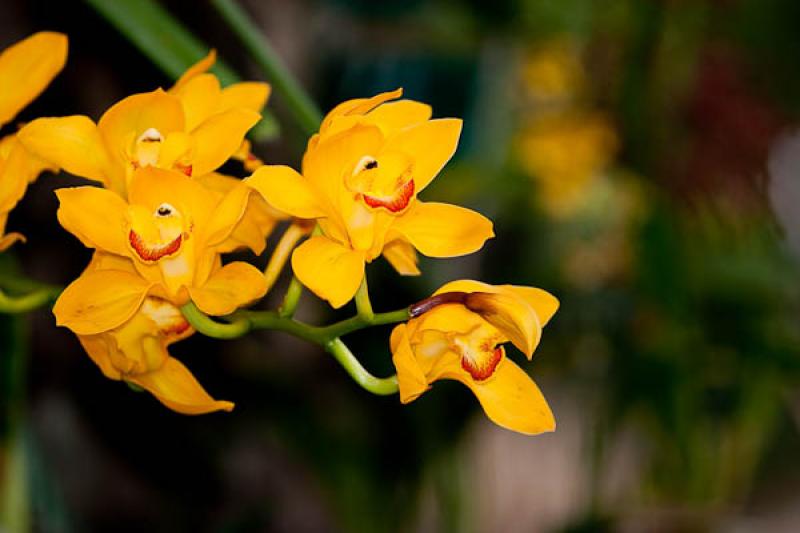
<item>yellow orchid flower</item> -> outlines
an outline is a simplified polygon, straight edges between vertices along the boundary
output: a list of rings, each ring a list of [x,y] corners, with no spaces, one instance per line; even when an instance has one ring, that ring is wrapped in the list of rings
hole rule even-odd
[[[555,422],[549,407],[539,389],[527,374],[506,356],[502,343],[511,342],[530,359],[540,339],[541,330],[557,310],[558,300],[545,291],[530,287],[504,285],[494,286],[471,280],[459,280],[444,285],[429,299],[417,305],[419,316],[397,326],[392,333],[390,343],[399,384],[401,401],[408,404],[426,391],[435,380],[452,379],[461,382],[472,390],[489,418],[498,425],[524,434],[535,434],[555,430]]]
[[[67,37],[61,33],[51,32],[39,32],[7,48],[0,53],[0,127],[14,119],[16,115],[42,92],[62,69],[66,61],[68,46]],[[24,238],[18,233],[4,234],[9,213],[24,195],[29,183],[35,180],[43,170],[57,170],[53,166],[30,154],[17,140],[16,133],[0,138],[0,253],[17,241]]]
[[[168,346],[193,334],[193,330],[176,306],[165,300],[151,296],[143,296],[131,313],[116,316],[114,320],[99,324],[76,320],[70,308],[74,303],[74,297],[81,293],[93,293],[110,296],[109,287],[102,284],[103,272],[108,276],[128,276],[135,280],[138,276],[130,260],[97,252],[85,273],[71,284],[56,304],[54,310],[58,323],[71,329],[77,334],[81,344],[106,377],[115,380],[123,380],[146,389],[167,407],[183,414],[201,414],[221,410],[230,411],[235,406],[230,402],[213,400],[184,365],[168,353]]]
[[[260,120],[260,112],[269,93],[269,85],[262,83],[238,83],[222,89],[216,76],[204,72],[214,61],[214,52],[188,70],[168,93],[160,89],[127,97],[110,108],[96,124],[88,117],[79,115],[59,118],[41,118],[30,123],[19,132],[20,139],[27,148],[40,157],[56,164],[73,174],[100,182],[106,187],[124,196],[136,169],[151,166],[179,171],[190,176],[201,176],[214,171],[240,149],[245,133]]]
[[[179,172],[147,167],[136,171],[131,180],[128,202],[109,190],[88,186],[57,190],[60,203],[58,218],[63,227],[80,239],[85,246],[131,260],[137,274],[123,276],[95,273],[109,301],[96,291],[73,295],[73,305],[63,313],[73,313],[74,319],[96,323],[116,322],[123,316],[130,317],[147,293],[180,306],[191,300],[206,314],[224,315],[263,296],[267,288],[262,273],[247,263],[237,261],[221,266],[218,246],[228,239],[241,219],[247,203],[250,190],[242,184],[219,196],[211,195],[203,185]]]
[[[287,166],[263,166],[245,181],[259,192],[275,208],[299,218],[317,219],[323,234],[308,239],[296,249],[292,258],[293,270],[303,284],[338,309],[355,295],[364,275],[365,264],[383,254],[400,274],[418,275],[416,250],[431,257],[452,257],[475,252],[493,235],[492,222],[476,212],[453,205],[418,201],[417,196],[435,177],[455,152],[461,129],[461,121],[457,119],[432,119],[429,105],[409,100],[387,101],[400,97],[401,89],[366,99],[352,100],[339,105],[326,116],[319,132],[310,139],[303,161],[302,176]]]

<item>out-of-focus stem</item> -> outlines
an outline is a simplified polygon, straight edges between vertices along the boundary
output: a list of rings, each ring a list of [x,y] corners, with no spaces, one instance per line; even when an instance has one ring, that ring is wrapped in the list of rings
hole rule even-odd
[[[233,0],[210,0],[212,4],[223,19],[241,40],[244,46],[272,84],[276,92],[285,102],[303,132],[309,136],[317,131],[322,120],[322,116],[319,110],[308,95],[288,70],[268,41],[243,9]]]
[[[16,296],[11,296],[0,290],[0,313],[5,313],[12,314],[29,312],[52,302],[57,298],[61,291],[61,288],[48,287],[44,287],[22,295]]]
[[[277,245],[270,259],[264,272],[267,285],[267,293],[273,287],[275,282],[282,271],[296,244],[307,232],[301,225],[293,223],[285,231]]]

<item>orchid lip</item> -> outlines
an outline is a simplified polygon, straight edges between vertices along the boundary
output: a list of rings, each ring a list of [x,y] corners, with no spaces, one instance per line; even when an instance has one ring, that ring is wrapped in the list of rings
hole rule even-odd
[[[129,243],[140,259],[146,262],[155,262],[163,258],[174,254],[178,252],[183,242],[183,234],[179,235],[173,240],[168,243],[161,245],[148,245],[142,237],[132,229],[129,231]]]
[[[415,191],[415,187],[413,179],[411,179],[398,188],[392,196],[386,197],[371,196],[366,194],[362,194],[364,201],[369,207],[376,208],[384,208],[393,213],[398,213],[407,207],[411,200]]]
[[[161,329],[160,333],[166,336],[173,336],[171,335],[179,336],[190,328],[190,324],[187,320],[183,320],[178,323]]]
[[[475,381],[484,381],[488,379],[493,375],[504,355],[504,351],[502,347],[496,347],[486,352],[489,356],[489,360],[478,362],[473,360],[465,356],[462,356],[461,363],[461,367],[470,374]]]

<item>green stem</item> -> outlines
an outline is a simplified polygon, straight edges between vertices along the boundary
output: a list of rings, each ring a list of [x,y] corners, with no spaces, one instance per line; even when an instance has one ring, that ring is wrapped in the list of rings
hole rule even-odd
[[[212,4],[223,19],[236,34],[255,61],[262,69],[272,84],[276,92],[284,101],[304,133],[310,136],[317,131],[322,120],[322,115],[311,99],[288,70],[270,44],[244,10],[233,0],[210,0]]]
[[[217,322],[200,311],[192,301],[181,307],[181,312],[194,329],[202,333],[207,336],[220,339],[231,339],[240,337],[247,333],[250,329],[250,322],[246,319],[241,319],[228,323]]]
[[[22,313],[31,311],[50,303],[56,299],[61,291],[61,288],[48,287],[44,287],[20,296],[11,296],[0,290],[0,313]]]
[[[240,337],[252,329],[264,329],[282,331],[321,346],[335,357],[357,383],[370,392],[380,395],[388,395],[397,392],[397,377],[377,378],[369,373],[341,340],[341,336],[366,327],[396,323],[408,320],[410,316],[408,308],[390,312],[374,314],[370,320],[358,315],[324,327],[309,325],[271,311],[240,311],[233,315],[230,323],[218,322],[204,314],[191,302],[181,308],[182,312],[191,325],[202,334],[213,338],[226,339]]]
[[[295,312],[301,295],[304,288],[296,276],[293,276],[283,301],[278,312],[279,316],[283,318],[291,318]]]
[[[366,320],[372,320],[374,317],[374,311],[373,311],[369,295],[366,274],[365,274],[357,291],[355,298],[358,315]]]
[[[338,337],[325,345],[326,350],[335,357],[348,373],[358,384],[371,393],[378,395],[390,395],[398,392],[398,388],[397,376],[393,375],[385,378],[378,378],[367,372],[349,349]]]

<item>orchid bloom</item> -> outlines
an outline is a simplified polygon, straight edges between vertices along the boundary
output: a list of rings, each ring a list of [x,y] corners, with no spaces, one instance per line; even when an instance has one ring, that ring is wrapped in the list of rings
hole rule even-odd
[[[480,249],[486,240],[494,235],[491,221],[471,210],[448,204],[422,202],[416,197],[435,177],[455,152],[461,129],[461,121],[457,119],[430,119],[431,109],[428,105],[410,100],[386,101],[400,97],[401,89],[366,99],[351,100],[336,107],[325,118],[319,132],[310,139],[303,161],[302,176],[287,166],[263,166],[245,181],[262,194],[270,205],[295,217],[317,220],[323,233],[307,240],[295,250],[292,259],[294,273],[305,286],[337,308],[348,302],[355,294],[364,277],[365,264],[383,254],[400,274],[418,275],[416,250],[431,257],[450,257],[468,254]]]
[[[421,305],[431,308],[419,310],[422,314],[394,328],[390,342],[398,378],[401,402],[409,403],[426,391],[435,380],[452,379],[461,382],[472,390],[489,418],[498,425],[524,434],[535,434],[555,430],[555,422],[549,407],[538,387],[524,371],[506,356],[503,344],[509,341],[530,359],[539,342],[542,329],[557,310],[559,303],[552,295],[538,288],[505,285],[494,286],[472,280],[460,280],[446,284]]]
[[[106,187],[124,196],[136,169],[151,166],[178,171],[190,176],[202,176],[215,170],[240,150],[246,132],[260,120],[260,114],[269,92],[268,84],[252,82],[238,83],[222,89],[216,75],[204,72],[214,63],[214,52],[189,69],[167,93],[161,89],[127,97],[110,108],[96,124],[88,117],[80,115],[56,118],[41,118],[30,123],[19,132],[20,140],[30,151],[76,175],[102,183]]]
[[[66,61],[68,46],[67,37],[61,33],[49,32],[39,32],[7,48],[0,53],[0,127],[14,119],[19,112],[39,95],[62,69]],[[0,138],[0,253],[16,242],[24,238],[18,233],[4,234],[9,213],[23,197],[29,183],[35,180],[42,171],[56,168],[31,154],[18,142],[16,133]]]
[[[54,308],[58,323],[72,329],[78,336],[81,344],[106,377],[115,380],[122,380],[146,389],[167,407],[183,414],[201,414],[221,410],[229,411],[234,408],[231,402],[213,400],[184,365],[168,353],[168,346],[191,335],[194,331],[176,306],[165,300],[153,296],[135,297],[136,304],[127,307],[126,313],[114,313],[114,319],[100,324],[76,318],[72,307],[81,305],[80,296],[86,293],[98,295],[97,304],[109,303],[105,297],[113,297],[115,288],[105,283],[109,277],[130,278],[135,285],[141,283],[131,261],[97,251],[87,271],[69,286]]]
[[[154,295],[180,307],[191,300],[204,312],[211,315],[226,315],[264,295],[266,287],[262,272],[243,261],[221,265],[218,246],[227,239],[241,219],[247,203],[250,190],[241,183],[224,195],[211,195],[203,185],[179,172],[147,167],[137,171],[131,179],[128,202],[109,190],[88,186],[57,190],[60,203],[58,218],[63,227],[80,239],[84,245],[131,261],[137,274],[111,275],[106,271],[92,273],[111,301],[104,303],[98,293],[89,291],[71,296],[74,305],[70,310],[74,319],[106,324],[130,315],[146,295]]]

